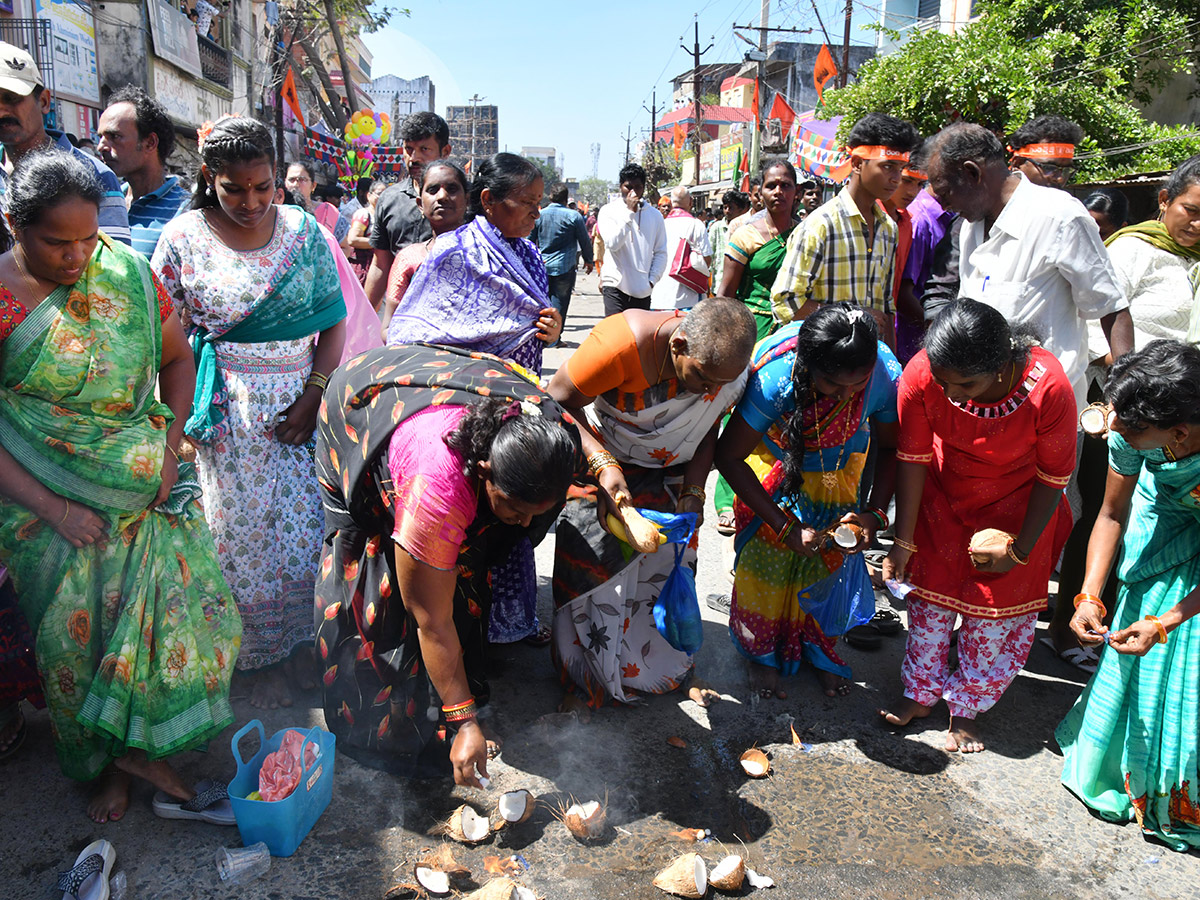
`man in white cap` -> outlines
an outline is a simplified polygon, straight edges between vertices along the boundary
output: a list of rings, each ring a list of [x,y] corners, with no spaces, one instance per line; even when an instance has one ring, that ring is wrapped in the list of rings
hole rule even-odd
[[[39,150],[57,148],[69,153],[94,169],[104,189],[99,212],[99,224],[102,231],[111,238],[130,245],[131,238],[127,210],[119,179],[102,161],[72,146],[63,133],[45,129],[44,117],[51,110],[51,94],[45,88],[36,62],[24,49],[0,41],[0,143],[4,146],[0,158],[0,196],[6,193],[8,179],[13,169],[26,154]]]

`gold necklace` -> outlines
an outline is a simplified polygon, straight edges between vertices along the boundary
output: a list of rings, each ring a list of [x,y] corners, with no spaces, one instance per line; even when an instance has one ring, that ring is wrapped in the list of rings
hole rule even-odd
[[[824,467],[822,448],[820,442],[820,415],[817,407],[818,398],[814,385],[812,389],[814,416],[814,426],[817,438],[817,452],[821,473],[821,480],[822,486],[826,492],[831,493],[837,488],[837,472],[840,470],[846,447],[846,442],[842,443],[834,469],[827,472]]]
[[[666,366],[667,361],[671,358],[670,338],[673,337],[674,331],[668,338],[668,344],[661,364],[659,365],[657,375],[657,383],[661,383]],[[676,314],[670,318],[661,322],[655,331],[652,342],[652,348],[656,345],[662,326],[680,317]]]
[[[31,293],[31,298],[34,302],[32,306],[36,306],[43,302],[50,292],[40,296],[36,283],[33,279],[28,269],[27,260],[23,265],[20,259],[24,257],[23,248],[18,245],[17,249],[21,252],[20,253],[14,252],[13,256],[15,265],[25,282]]]

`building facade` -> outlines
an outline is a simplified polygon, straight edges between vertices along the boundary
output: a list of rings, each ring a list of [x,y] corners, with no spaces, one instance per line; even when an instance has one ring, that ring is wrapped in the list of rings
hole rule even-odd
[[[476,161],[489,157],[499,151],[498,128],[498,107],[494,105],[447,106],[445,118],[449,127],[451,151],[454,156],[470,166],[474,170]]]
[[[374,111],[388,113],[393,123],[393,133],[397,132],[404,118],[412,113],[421,112],[435,112],[435,86],[429,76],[423,76],[413,79],[406,79],[393,75],[385,75],[374,79],[364,86],[365,92],[371,97]]]

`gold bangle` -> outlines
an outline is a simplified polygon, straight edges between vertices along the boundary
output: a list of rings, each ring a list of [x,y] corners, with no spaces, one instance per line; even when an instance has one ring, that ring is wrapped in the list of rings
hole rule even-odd
[[[1143,619],[1153,623],[1158,631],[1159,638],[1158,643],[1162,644],[1166,644],[1168,640],[1168,633],[1158,617],[1153,615],[1147,615]]]
[[[918,549],[916,545],[894,536],[893,540],[893,544],[913,554],[917,553]]]
[[[706,501],[706,492],[699,485],[687,485],[681,492],[681,497],[686,496],[696,496],[702,503]]]
[[[589,469],[592,475],[597,475],[604,469],[613,466],[619,467],[619,462],[613,454],[607,451],[598,451],[587,458]]]
[[[55,528],[60,527],[64,524],[66,520],[69,515],[70,509],[70,503],[69,499],[64,497],[65,507],[64,514],[62,518]]]
[[[1029,559],[1029,555],[1022,558],[1015,548],[1015,539],[1011,538],[1007,541],[1006,549],[1006,553],[1011,560],[1015,563],[1022,566],[1028,565]]]
[[[1073,602],[1075,609],[1078,609],[1081,604],[1086,602],[1096,605],[1100,610],[1101,618],[1107,617],[1107,609],[1101,600],[1094,595],[1081,592],[1076,595]]]
[[[305,388],[312,386],[316,387],[323,393],[328,385],[328,376],[315,371],[310,373],[305,383]]]
[[[167,451],[171,453],[175,458],[178,463],[180,459],[178,452],[171,447],[169,443],[165,442],[165,447]]]

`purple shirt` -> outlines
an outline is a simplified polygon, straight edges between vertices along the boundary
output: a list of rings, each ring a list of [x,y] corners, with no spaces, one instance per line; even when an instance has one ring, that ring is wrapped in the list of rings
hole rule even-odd
[[[941,204],[924,188],[907,207],[912,223],[912,242],[903,276],[913,282],[916,299],[922,298],[925,285],[931,273],[934,251],[956,217],[954,213],[943,209]]]

